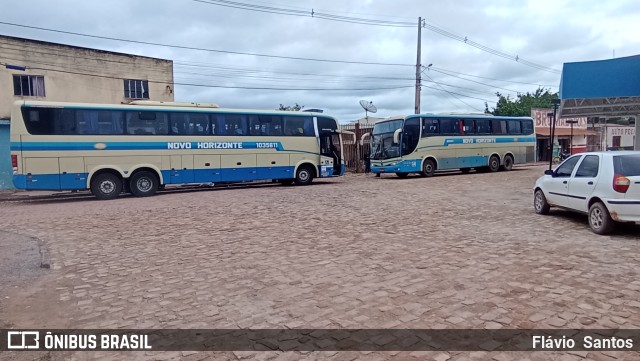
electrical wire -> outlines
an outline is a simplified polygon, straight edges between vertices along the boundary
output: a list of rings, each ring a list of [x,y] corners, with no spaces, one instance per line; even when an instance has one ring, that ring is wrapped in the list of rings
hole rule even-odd
[[[164,47],[187,50],[191,50],[229,54],[272,58],[277,59],[284,59],[306,61],[333,63],[368,65],[387,66],[400,66],[413,67],[416,65],[410,64],[373,62],[355,61],[328,59],[298,57],[276,55],[256,53],[231,51],[216,49],[185,46],[170,44],[166,44],[154,42],[134,40],[111,37],[87,34],[75,32],[40,27],[24,25],[0,21],[0,24],[5,25],[51,32],[106,40],[124,42],[138,44]]]

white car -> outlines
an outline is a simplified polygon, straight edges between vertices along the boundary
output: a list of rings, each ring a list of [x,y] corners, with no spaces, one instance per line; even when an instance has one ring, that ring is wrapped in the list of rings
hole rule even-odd
[[[537,214],[548,214],[550,207],[557,207],[580,212],[588,214],[589,224],[593,232],[600,234],[609,234],[613,229],[616,222],[640,222],[640,151],[617,151],[613,152],[591,152],[574,155],[568,158],[554,170],[547,170],[544,175],[537,180],[534,187],[534,207]]]

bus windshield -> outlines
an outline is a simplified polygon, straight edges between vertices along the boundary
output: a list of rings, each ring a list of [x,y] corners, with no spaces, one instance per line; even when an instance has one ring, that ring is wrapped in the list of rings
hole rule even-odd
[[[393,135],[396,130],[402,128],[403,120],[401,119],[390,121],[375,123],[372,133],[371,146],[371,159],[380,160],[392,158],[400,156],[400,149],[399,144],[393,144]]]

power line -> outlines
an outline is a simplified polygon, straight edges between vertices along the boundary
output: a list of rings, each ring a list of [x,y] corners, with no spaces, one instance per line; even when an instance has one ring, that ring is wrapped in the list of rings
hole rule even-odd
[[[68,31],[32,26],[18,24],[0,21],[0,24],[18,27],[65,34],[91,38],[123,42],[146,45],[166,47],[178,49],[211,52],[238,55],[243,55],[261,57],[307,61],[334,63],[354,64],[365,65],[392,66],[401,66],[414,67],[415,65],[409,64],[393,63],[371,62],[354,61],[327,59],[296,57],[275,55],[255,53],[231,51],[215,49],[194,47],[175,45],[144,41],[133,40],[103,36],[86,34]]]
[[[327,20],[368,25],[398,27],[414,27],[415,23],[405,22],[400,22],[377,19],[371,19],[336,15],[328,12],[317,12],[312,9],[308,10],[298,10],[294,9],[260,5],[248,3],[226,0],[192,0],[192,1],[211,5],[234,8],[257,12],[294,16],[318,18]],[[464,37],[423,21],[422,27],[438,34],[474,47],[478,49],[496,56],[515,61],[524,65],[535,68],[539,70],[560,74],[561,71],[529,61],[517,55],[511,55],[476,42]]]
[[[476,78],[506,82],[517,84],[534,85],[544,87],[557,88],[557,86],[551,85],[540,84],[524,82],[520,82],[516,81],[501,79],[486,77],[459,72],[433,66],[429,68],[444,74],[449,75],[448,73],[450,73],[462,75]],[[463,79],[465,78],[460,78]]]
[[[322,12],[317,12],[312,9],[308,10],[300,10],[253,4],[226,0],[193,0],[191,1],[212,5],[239,9],[257,12],[292,16],[318,18],[326,20],[360,24],[391,27],[415,27],[415,23],[405,22],[399,22],[384,20],[369,19],[345,16]]]
[[[436,84],[441,88],[441,90],[451,95],[457,99],[457,100],[471,108],[475,110],[481,111],[483,111],[463,101],[462,99],[458,98],[457,94],[449,91],[445,89],[431,78],[431,77],[426,74],[424,74],[424,76]]]
[[[155,80],[146,80],[150,83],[199,87],[217,88],[236,89],[259,90],[299,91],[360,91],[383,90],[387,90],[407,88],[412,88],[414,85],[404,86],[383,87],[373,88],[287,88],[265,87],[233,86],[202,84],[191,83],[171,82]],[[102,78],[121,80],[124,78],[119,77],[86,73],[63,70],[37,67],[26,67],[29,69],[42,70],[56,72],[79,75]]]

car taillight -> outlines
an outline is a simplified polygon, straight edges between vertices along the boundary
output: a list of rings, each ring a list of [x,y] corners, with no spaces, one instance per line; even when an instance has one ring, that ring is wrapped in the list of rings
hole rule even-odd
[[[11,155],[11,159],[12,165],[13,168],[17,168],[18,166],[17,155]]]
[[[631,183],[629,179],[621,175],[617,174],[615,174],[613,180],[613,189],[617,192],[622,193],[626,193]]]

